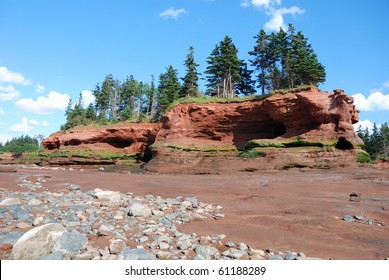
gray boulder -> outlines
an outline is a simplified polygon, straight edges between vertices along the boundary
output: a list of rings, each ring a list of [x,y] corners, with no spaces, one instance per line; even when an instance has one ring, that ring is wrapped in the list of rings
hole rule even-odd
[[[27,232],[14,244],[13,249],[11,253],[11,258],[17,260],[37,260],[51,253],[53,248],[57,241],[65,231],[65,228],[59,224],[51,223],[38,227],[34,228]]]
[[[53,252],[54,252],[58,251],[62,253],[66,256],[71,256],[79,254],[83,249],[85,249],[88,242],[88,238],[85,236],[77,232],[64,232],[61,236],[57,241],[53,248]]]
[[[117,260],[156,260],[156,256],[153,254],[144,249],[134,249],[127,247],[126,248],[125,247],[119,255],[118,254]]]

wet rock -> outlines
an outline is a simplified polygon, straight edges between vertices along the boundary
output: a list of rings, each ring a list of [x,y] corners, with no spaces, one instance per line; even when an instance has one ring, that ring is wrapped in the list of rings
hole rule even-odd
[[[129,216],[140,217],[150,217],[152,213],[150,209],[147,205],[143,204],[134,204],[130,207]]]
[[[355,218],[349,215],[344,215],[342,219],[343,220],[349,222],[354,222],[357,220],[353,219]]]
[[[12,258],[18,260],[35,260],[39,259],[43,256],[50,254],[55,244],[61,235],[65,232],[65,228],[59,224],[51,223],[53,224],[48,224],[32,229],[24,234],[14,245],[11,255]]]
[[[124,248],[122,252],[118,255],[117,259],[120,260],[155,260],[156,258],[157,257],[153,254],[144,249],[134,249],[127,247],[125,248]]]

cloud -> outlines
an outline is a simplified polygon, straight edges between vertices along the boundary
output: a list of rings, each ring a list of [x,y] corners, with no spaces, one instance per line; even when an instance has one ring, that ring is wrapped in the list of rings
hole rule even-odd
[[[29,120],[28,118],[24,117],[23,116],[21,123],[10,126],[8,130],[12,132],[27,133],[34,129],[34,127],[39,126],[48,126],[48,122],[46,121],[40,122],[36,120],[33,119]]]
[[[283,7],[279,7],[281,4],[281,0],[244,0],[241,2],[241,6],[246,8],[252,6],[258,8],[264,9],[265,13],[271,18],[265,23],[264,28],[268,31],[279,31],[281,27],[284,30],[288,29],[284,22],[284,15],[292,15],[293,17],[297,14],[301,14],[305,12],[305,10],[295,6],[288,8]]]
[[[284,31],[288,28],[287,27],[284,23],[284,15],[290,14],[294,17],[297,14],[301,14],[305,12],[305,10],[301,9],[297,6],[293,6],[289,8],[283,8],[275,10],[270,12],[271,17],[269,21],[265,23],[265,29],[269,31],[279,31],[281,27]]]
[[[386,88],[389,88],[389,80],[388,80],[382,85]]]
[[[369,120],[360,120],[359,122],[353,125],[355,130],[356,130],[361,126],[363,130],[367,128],[371,132],[373,128],[373,123]]]
[[[37,83],[35,88],[35,92],[40,93],[44,92],[45,88],[44,86],[38,83]]]
[[[0,115],[4,115],[5,113],[4,109],[0,108]]]
[[[47,96],[39,96],[36,101],[31,98],[25,98],[21,99],[16,102],[17,107],[25,111],[34,113],[40,115],[47,115],[52,114],[55,110],[59,110],[64,111],[67,106],[70,98],[68,94],[62,94],[55,91],[51,91]]]
[[[0,85],[0,101],[8,101],[13,100],[19,98],[20,94],[20,92],[14,88],[14,87],[10,85],[8,86],[4,86]]]
[[[0,134],[0,143],[5,144],[6,142],[11,140],[13,138],[9,135],[4,134]]]
[[[183,15],[188,13],[185,9],[181,8],[182,9],[176,9],[172,7],[168,9],[167,9],[159,14],[159,17],[162,17],[164,19],[177,19]]]
[[[13,72],[5,67],[1,65],[0,70],[0,83],[11,83],[18,84],[27,85],[31,83],[30,81],[25,79],[25,78],[21,73]]]
[[[360,93],[353,95],[354,99],[354,103],[356,106],[356,108],[362,111],[384,110],[389,110],[389,94],[385,95],[382,92],[378,91],[379,92],[374,92],[370,94],[367,98],[362,94]]]
[[[27,118],[23,117],[22,120],[23,121],[19,124],[12,125],[8,130],[14,132],[27,133],[31,131],[34,127],[33,126]]]
[[[89,106],[89,105],[95,101],[95,96],[88,90],[84,90],[81,92],[84,105],[85,108]]]

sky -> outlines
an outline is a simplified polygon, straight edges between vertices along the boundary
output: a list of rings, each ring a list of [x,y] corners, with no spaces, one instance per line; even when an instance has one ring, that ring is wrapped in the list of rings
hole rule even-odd
[[[132,74],[138,81],[151,82],[151,74],[158,78],[170,64],[177,69],[181,78],[186,73],[183,64],[190,45],[195,48],[195,58],[201,73],[206,69],[206,59],[217,44],[227,35],[231,36],[239,52],[240,59],[249,59],[248,52],[252,50],[255,42],[254,36],[262,29],[271,32],[284,28],[291,23],[306,36],[318,56],[319,61],[326,67],[327,81],[318,87],[325,91],[344,89],[347,94],[354,96],[356,106],[360,111],[360,124],[371,128],[373,123],[381,124],[389,120],[389,16],[389,1],[379,0],[197,0],[112,0],[106,1],[52,0],[0,0],[0,143],[23,134],[34,135],[42,134],[46,137],[57,131],[65,121],[64,112],[70,98],[76,100],[81,92],[86,106],[94,100],[91,92],[97,83],[101,83],[106,75],[111,74],[120,81]]]

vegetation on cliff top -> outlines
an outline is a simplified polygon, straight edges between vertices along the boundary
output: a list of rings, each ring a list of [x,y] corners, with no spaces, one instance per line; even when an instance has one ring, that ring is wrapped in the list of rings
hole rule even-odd
[[[225,98],[235,101],[244,96],[256,95],[255,85],[261,89],[262,95],[285,88],[292,88],[309,85],[317,85],[325,81],[326,74],[324,66],[320,64],[314,51],[302,32],[295,32],[293,25],[289,25],[288,30],[269,34],[262,30],[254,37],[256,39],[253,50],[249,52],[250,57],[249,64],[238,57],[238,50],[231,37],[226,36],[214,49],[206,60],[207,66],[205,73],[206,87],[206,93],[202,94],[199,89],[199,82],[201,74],[197,70],[198,65],[195,59],[194,48],[190,46],[184,63],[185,69],[184,77],[179,78],[177,70],[171,65],[167,67],[165,73],[160,74],[157,87],[153,75],[150,83],[137,81],[132,74],[123,81],[115,78],[111,74],[107,75],[101,84],[97,84],[92,92],[96,101],[85,108],[81,95],[75,103],[71,99],[65,112],[66,122],[61,128],[63,130],[82,125],[88,125],[93,123],[106,124],[122,121],[157,121],[175,102],[205,102],[213,101],[222,102],[230,102],[222,99],[207,100],[207,97]],[[190,98],[188,101],[183,101],[184,98]],[[249,66],[254,67],[250,71]]]

